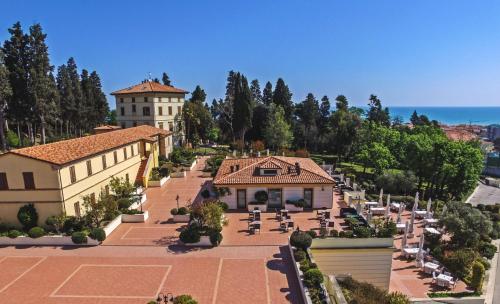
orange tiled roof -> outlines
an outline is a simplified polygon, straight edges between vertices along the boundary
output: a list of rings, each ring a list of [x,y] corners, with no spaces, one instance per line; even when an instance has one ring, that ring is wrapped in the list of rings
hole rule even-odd
[[[95,127],[94,130],[114,130],[121,129],[121,127],[120,126],[108,125],[101,125],[103,126]]]
[[[472,140],[478,138],[475,134],[470,132],[466,130],[456,129],[447,129],[449,130],[444,130],[448,138],[455,141],[460,141],[458,140],[467,141]]]
[[[148,93],[152,92],[165,93],[180,93],[184,94],[188,93],[188,91],[170,86],[151,81],[146,82],[142,83],[123,89],[111,93],[111,95],[133,94],[136,93]]]
[[[93,155],[128,144],[142,140],[153,140],[156,135],[165,136],[169,136],[172,132],[145,125],[141,126],[119,130],[67,140],[13,150],[7,153],[20,155],[44,161],[58,165],[62,165]]]
[[[308,158],[269,156],[270,157],[256,158],[225,159],[222,163],[214,179],[214,185],[220,185],[249,184],[333,184],[334,180],[322,169],[315,162]],[[260,168],[279,168],[277,176],[266,176],[260,175]],[[235,168],[239,164],[239,170],[231,173],[231,167]],[[300,173],[297,172],[295,163],[298,163],[300,167]]]

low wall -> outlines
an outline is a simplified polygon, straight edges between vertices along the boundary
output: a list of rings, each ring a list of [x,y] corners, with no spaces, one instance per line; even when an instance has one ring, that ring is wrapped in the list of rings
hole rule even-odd
[[[249,204],[247,205],[248,211],[252,211],[256,209],[254,208],[258,208],[261,212],[267,212],[267,205],[265,204]]]
[[[170,177],[173,178],[181,178],[186,176],[186,171],[181,171],[183,172],[174,172],[170,173]]]
[[[118,216],[107,224],[103,229],[105,231],[106,235],[107,236],[108,236],[120,225],[122,221],[121,219],[122,215],[118,215]]]
[[[72,242],[71,236],[65,236],[55,235],[53,236],[43,236],[39,238],[32,238],[25,236],[20,236],[16,238],[0,237],[0,245],[15,246],[20,246],[18,245],[27,246],[95,246],[99,245],[99,241],[87,237],[87,244],[76,244]]]
[[[315,238],[312,242],[311,249],[330,249],[353,248],[384,248],[393,247],[393,238],[338,238],[335,237],[331,238]]]
[[[438,303],[461,304],[484,304],[485,302],[485,297],[480,296],[482,297],[474,297],[452,298],[413,298],[409,300],[413,303],[417,303],[426,304],[433,302]]]
[[[200,241],[196,243],[184,243],[180,242],[186,246],[193,247],[211,247],[213,246],[210,240],[210,237],[208,236],[201,236],[200,239]]]
[[[139,214],[122,214],[121,217],[121,222],[126,223],[140,223],[144,222],[148,219],[149,215],[148,211],[143,212],[145,213]]]
[[[195,159],[191,165],[192,166],[186,167],[181,167],[186,171],[192,171],[195,166],[197,162],[197,159]]]
[[[190,219],[190,214],[181,215],[177,214],[178,215],[173,215],[173,222],[177,223],[181,222],[182,223],[188,223]]]
[[[303,207],[297,207],[293,204],[286,204],[285,202],[285,209],[290,211],[291,212],[299,212],[303,211]]]
[[[160,187],[164,185],[170,178],[170,176],[166,176],[168,177],[164,177],[158,181],[150,180],[148,182],[148,187]]]

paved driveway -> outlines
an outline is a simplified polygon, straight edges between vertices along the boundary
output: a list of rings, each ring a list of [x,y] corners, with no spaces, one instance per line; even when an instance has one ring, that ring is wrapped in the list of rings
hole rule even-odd
[[[496,204],[500,204],[500,188],[490,186],[480,183],[470,198],[468,202],[475,206],[479,204],[492,205]]]

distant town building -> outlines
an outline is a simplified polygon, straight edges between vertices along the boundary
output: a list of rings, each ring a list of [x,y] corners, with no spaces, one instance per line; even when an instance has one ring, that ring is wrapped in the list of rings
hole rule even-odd
[[[487,128],[487,136],[489,140],[493,141],[498,138],[500,137],[500,125],[498,124],[492,124],[494,125],[489,125]]]
[[[117,120],[118,124],[122,128],[127,128],[142,125],[149,125],[161,129],[173,132],[174,134],[173,140],[175,145],[179,145],[183,139],[183,134],[178,129],[178,124],[181,119],[185,98],[188,91],[170,86],[165,85],[152,81],[146,81],[146,82],[113,92],[111,95],[115,96]]]

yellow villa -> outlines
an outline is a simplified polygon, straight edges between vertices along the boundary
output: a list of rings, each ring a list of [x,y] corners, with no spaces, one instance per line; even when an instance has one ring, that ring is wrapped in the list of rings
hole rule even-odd
[[[0,156],[0,222],[18,226],[17,213],[20,207],[28,203],[33,203],[39,214],[39,220],[42,224],[48,216],[62,214],[78,216],[83,213],[81,205],[83,196],[89,195],[95,200],[101,191],[109,191],[108,184],[112,177],[124,178],[132,183],[136,182],[141,185],[147,187],[149,174],[152,168],[158,166],[158,160],[159,154],[167,158],[172,149],[172,132],[145,125],[121,130],[113,130],[104,133],[42,145],[13,150]]]

